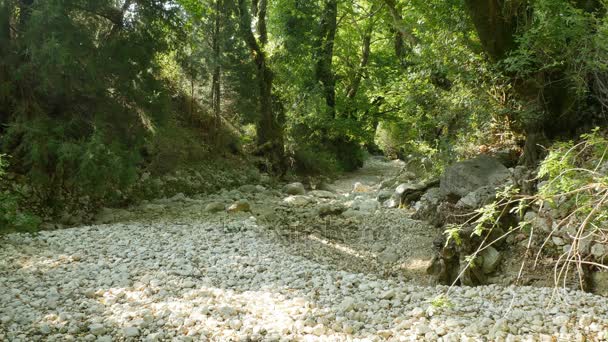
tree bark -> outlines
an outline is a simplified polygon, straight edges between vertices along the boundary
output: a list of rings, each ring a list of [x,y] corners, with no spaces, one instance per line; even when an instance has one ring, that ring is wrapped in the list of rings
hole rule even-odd
[[[350,86],[347,93],[347,98],[352,101],[356,96],[360,87],[361,82],[366,70],[368,64],[371,51],[371,41],[373,30],[373,24],[370,23],[367,27],[363,35],[362,41],[361,56],[359,65],[353,81]]]
[[[402,15],[398,8],[395,0],[384,0],[384,4],[386,5],[393,20],[393,24],[396,31],[396,45],[405,46],[404,42],[407,41],[410,45],[414,45],[418,43],[418,38],[410,31],[406,28],[404,20]],[[402,52],[396,51],[399,55]]]
[[[216,142],[220,135],[221,119],[221,28],[222,24],[223,2],[222,0],[215,0],[215,16],[212,40],[212,47],[214,64],[212,78],[212,87],[211,91],[212,105],[215,121],[215,128]]]
[[[270,172],[281,174],[285,173],[283,127],[274,115],[273,106],[272,83],[273,85],[273,73],[267,65],[267,58],[263,46],[265,43],[266,36],[262,34],[260,42],[255,37],[251,28],[251,18],[245,0],[238,0],[239,10],[239,25],[243,35],[245,42],[250,49],[253,61],[256,67],[259,90],[260,112],[260,117],[257,123],[257,141],[259,153],[264,155],[269,159],[271,168]],[[258,31],[259,29],[260,17],[266,17],[266,0],[257,0]],[[266,32],[264,28],[261,32]]]
[[[333,72],[332,64],[334,47],[334,42],[337,29],[337,0],[324,0],[323,15],[321,19],[320,30],[318,39],[316,43],[316,61],[315,72],[316,80],[321,83],[327,107],[327,116],[331,118],[336,118],[336,102],[335,85],[336,81]]]
[[[27,24],[31,15],[32,7],[34,3],[34,0],[19,0],[19,31],[20,33],[24,32]]]
[[[12,5],[6,0],[0,7],[0,88],[5,88],[10,85],[9,78],[9,67],[8,63],[11,43],[11,34],[10,23],[12,11]],[[9,100],[10,94],[4,96],[0,96],[0,135],[4,132],[6,123],[8,123],[10,110],[9,107],[10,105]]]
[[[515,47],[515,36],[517,28],[517,21],[522,15],[528,1],[524,0],[507,1],[509,0],[465,0],[465,4],[478,34],[482,46],[490,58],[494,61],[499,61],[505,57],[508,52],[512,51]]]

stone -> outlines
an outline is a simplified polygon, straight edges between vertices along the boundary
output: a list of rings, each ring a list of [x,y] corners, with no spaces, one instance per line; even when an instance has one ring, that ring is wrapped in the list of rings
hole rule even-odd
[[[501,259],[501,254],[493,246],[489,246],[483,250],[480,254],[483,259],[482,266],[482,270],[485,274],[489,274],[494,272],[497,268],[500,263]]]
[[[595,243],[591,248],[591,254],[594,256],[596,260],[600,261],[604,261],[603,259],[607,258],[608,256],[608,248],[605,244],[599,243]]]
[[[250,185],[243,185],[238,188],[239,191],[243,193],[254,193],[258,192],[258,187],[254,185]]]
[[[339,306],[339,310],[343,312],[348,312],[353,310],[356,304],[356,302],[354,298],[350,297],[345,297]]]
[[[390,199],[393,194],[393,192],[386,190],[384,190],[379,192],[376,198],[377,201],[381,203],[385,202],[386,200]]]
[[[336,194],[329,191],[321,190],[312,190],[314,191],[310,191],[309,194],[315,197],[327,199],[333,199],[337,198],[337,195]]]
[[[402,183],[395,189],[394,198],[398,198],[401,205],[410,205],[410,203],[415,202],[421,199],[427,189],[437,185],[437,180],[428,180],[428,181],[416,183]]]
[[[372,191],[371,188],[359,182],[356,182],[353,187],[352,193],[368,193]]]
[[[321,336],[325,334],[326,330],[326,329],[323,324],[318,324],[312,328],[312,334],[316,335],[317,336]]]
[[[455,163],[447,168],[440,180],[440,189],[445,196],[452,196],[461,198],[482,187],[487,187],[495,188],[503,184],[509,179],[511,175],[508,169],[496,159],[488,156],[480,156],[475,158]]]
[[[307,196],[299,195],[293,195],[283,199],[283,202],[289,205],[297,207],[303,207],[311,203],[311,198]]]
[[[414,219],[425,220],[431,222],[437,218],[437,209],[440,203],[443,198],[441,191],[439,187],[434,187],[427,190],[421,197],[419,201],[415,203],[414,208],[415,212],[413,216]]]
[[[393,248],[388,248],[378,255],[378,260],[383,263],[388,264],[396,263],[400,258],[400,256],[398,252]]]
[[[227,211],[231,213],[244,212],[248,212],[252,210],[248,201],[243,199],[238,201],[230,206],[227,210]]]
[[[325,182],[321,182],[316,188],[317,190],[328,191],[334,193],[338,192],[337,191],[337,189],[332,185]]]
[[[484,186],[469,193],[458,201],[456,205],[457,208],[466,209],[474,209],[479,208],[489,203],[495,199],[496,192],[493,186]]]
[[[552,223],[550,218],[541,217],[537,212],[533,211],[527,211],[524,217],[524,221],[530,224],[535,230],[539,230],[544,233],[548,233],[552,231]]]
[[[217,202],[213,202],[206,205],[204,211],[207,212],[213,213],[223,211],[225,210],[225,206],[223,203]]]
[[[182,202],[187,200],[186,196],[182,193],[177,193],[177,194],[170,198],[169,201],[172,202]]]
[[[342,213],[342,216],[346,218],[353,218],[363,216],[363,214],[362,213],[351,208],[348,209]]]
[[[398,207],[399,205],[399,200],[394,198],[392,198],[388,200],[384,202],[383,202],[382,206],[389,209],[393,209]]]
[[[317,211],[319,216],[324,217],[322,216],[335,215],[339,215],[348,209],[342,204],[340,203],[325,203],[320,205],[319,204]]]
[[[51,333],[51,329],[49,325],[47,324],[41,324],[39,328],[40,333],[44,335],[47,335]]]
[[[104,325],[103,324],[95,323],[96,324],[91,324],[89,327],[89,332],[94,335],[97,336],[103,335],[106,331],[106,329]]]
[[[353,208],[362,212],[367,213],[372,213],[378,209],[380,205],[377,201],[373,199],[368,199],[370,200],[365,200],[357,201],[353,204]]]
[[[294,182],[296,183],[291,183],[284,186],[283,188],[283,192],[289,195],[303,195],[307,192],[306,191],[302,183],[298,182]]]
[[[123,334],[127,337],[136,337],[140,335],[140,332],[138,328],[136,327],[127,327],[123,329]]]
[[[342,327],[342,331],[347,334],[352,334],[354,331],[354,329],[352,325],[348,323],[343,323]]]
[[[552,241],[555,245],[560,247],[565,245],[566,243],[563,238],[556,236],[552,236]]]
[[[395,298],[396,294],[394,290],[392,289],[391,289],[384,292],[380,295],[380,298],[383,299],[389,300]]]
[[[394,333],[390,330],[380,330],[377,332],[378,336],[379,336],[385,339],[389,339],[393,334]]]
[[[235,320],[231,320],[229,324],[230,327],[235,330],[239,330],[242,326],[242,322],[240,320],[236,319]]]

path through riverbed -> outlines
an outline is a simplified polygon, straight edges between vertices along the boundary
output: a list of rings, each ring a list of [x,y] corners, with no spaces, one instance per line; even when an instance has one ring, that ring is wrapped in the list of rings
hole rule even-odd
[[[389,340],[400,341],[523,340],[535,341],[608,340],[608,299],[576,291],[560,291],[544,288],[487,286],[454,288],[446,298],[438,297],[448,290],[443,286],[431,286],[423,272],[432,253],[431,244],[436,232],[426,224],[409,219],[403,210],[385,210],[371,204],[381,181],[396,174],[401,164],[376,159],[359,172],[345,176],[333,184],[333,194],[314,192],[290,200],[278,190],[251,187],[193,199],[178,198],[147,203],[106,224],[43,232],[37,235],[13,234],[0,239],[0,322],[0,340],[15,341],[244,341]],[[228,203],[244,199],[249,202],[252,212],[230,213],[211,213],[202,210],[211,203]],[[339,215],[320,215],[319,208],[329,205],[345,206]],[[350,192],[358,181],[363,187],[361,192]]]

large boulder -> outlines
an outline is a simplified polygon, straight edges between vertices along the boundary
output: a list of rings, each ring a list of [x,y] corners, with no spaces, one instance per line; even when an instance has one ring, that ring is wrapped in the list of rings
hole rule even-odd
[[[447,168],[447,169],[441,177],[440,184],[440,189],[444,195],[454,197],[461,198],[482,187],[490,187],[494,188],[504,183],[509,179],[510,173],[508,169],[496,159],[488,156],[480,156],[475,158],[456,163]]]
[[[303,195],[307,192],[306,191],[303,184],[299,182],[295,182],[295,183],[288,184],[283,187],[283,192],[289,195]]]
[[[435,187],[427,190],[424,194],[420,199],[414,206],[415,212],[413,216],[414,219],[430,221],[432,224],[437,216],[437,208],[443,198],[439,187]]]
[[[437,185],[438,184],[437,180],[430,180],[425,182],[415,183],[403,183],[398,186],[395,191],[395,195],[400,201],[400,205],[408,205],[411,203],[419,200],[427,190]]]
[[[463,209],[476,209],[481,207],[491,202],[495,199],[496,192],[494,186],[483,186],[469,193],[463,197],[457,202],[456,207]]]

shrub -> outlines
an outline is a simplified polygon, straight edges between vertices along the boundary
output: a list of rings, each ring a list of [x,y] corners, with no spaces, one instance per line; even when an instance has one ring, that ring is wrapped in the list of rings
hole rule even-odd
[[[551,238],[559,233],[568,238],[569,248],[559,249],[555,269],[555,284],[565,283],[570,272],[576,270],[581,286],[585,285],[586,272],[595,269],[608,269],[608,260],[594,260],[587,249],[593,244],[606,244],[608,220],[608,137],[597,128],[590,133],[582,135],[579,142],[571,141],[556,143],[550,148],[548,155],[539,167],[537,179],[541,180],[536,194],[526,195],[514,186],[510,186],[498,192],[496,201],[476,210],[464,224],[451,226],[445,231],[449,241],[453,240],[460,245],[461,235],[467,226],[474,226],[473,233],[484,240],[469,259],[468,267],[472,267],[474,261],[481,251],[516,232],[523,232],[529,235],[539,234],[533,215],[531,219],[525,214],[531,210],[548,213],[553,222],[549,231],[538,237],[542,243],[536,255],[536,261]],[[505,216],[514,214],[518,216],[518,225],[509,227],[504,235],[497,238],[492,237],[493,230],[501,225]]]
[[[55,210],[64,209],[80,196],[88,196],[91,202],[114,202],[121,199],[121,194],[136,178],[137,166],[140,160],[136,142],[132,142],[132,147],[128,147],[126,142],[121,142],[115,134],[107,134],[105,130],[96,127],[87,135],[72,133],[76,128],[73,122],[60,123],[47,118],[40,118],[26,123],[18,123],[10,127],[4,141],[5,147],[13,152],[16,162],[14,168],[28,178],[28,182],[32,187],[35,195],[32,199]],[[61,208],[56,204],[61,202]]]
[[[19,196],[9,189],[9,182],[5,179],[7,166],[6,155],[0,154],[0,233],[3,232],[16,230],[19,231],[35,231],[38,227],[40,223],[40,219],[36,216],[23,210],[20,206]]]
[[[309,175],[325,175],[335,173],[339,168],[338,162],[331,153],[306,145],[298,145],[292,152],[292,167],[298,174]]]

